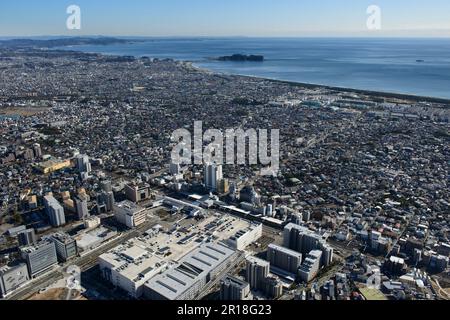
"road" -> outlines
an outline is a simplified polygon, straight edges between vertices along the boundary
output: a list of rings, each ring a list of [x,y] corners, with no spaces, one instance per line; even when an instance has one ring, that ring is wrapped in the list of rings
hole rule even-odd
[[[433,289],[437,295],[441,297],[442,299],[446,300],[450,300],[450,294],[447,293],[441,286],[438,280],[437,279],[433,279],[431,282]]]
[[[45,288],[59,280],[64,278],[65,274],[64,270],[69,266],[73,265],[77,266],[84,272],[95,266],[97,264],[99,256],[126,241],[139,236],[143,232],[147,230],[158,223],[159,219],[157,217],[153,217],[137,228],[126,232],[90,252],[86,255],[70,261],[63,266],[52,270],[41,276],[33,280],[27,285],[17,290],[11,295],[6,298],[6,300],[25,300],[41,289]]]
[[[117,246],[133,238],[140,236],[144,232],[160,222],[159,218],[155,216],[150,218],[149,218],[147,222],[135,229],[127,231],[99,247],[90,252],[84,256],[76,258],[61,266],[50,271],[38,278],[34,279],[24,287],[18,289],[11,295],[6,298],[8,300],[25,300],[40,290],[49,286],[62,279],[66,276],[65,271],[68,266],[74,265],[79,267],[83,273],[97,265],[99,256]],[[201,297],[203,297],[209,293],[231,269],[243,261],[243,252],[237,256],[234,262],[227,268],[213,281],[202,291]],[[268,226],[264,226],[264,232],[270,234],[277,235],[282,231]]]
[[[313,284],[317,284],[320,288],[321,287],[337,273],[341,272],[344,267],[343,263],[341,262],[336,262],[336,264],[327,270],[323,271],[318,276],[313,282],[308,285],[309,290]]]

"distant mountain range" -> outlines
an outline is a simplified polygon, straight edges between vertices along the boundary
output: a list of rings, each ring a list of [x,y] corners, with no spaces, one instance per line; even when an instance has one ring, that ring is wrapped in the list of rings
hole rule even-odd
[[[47,39],[40,40],[36,39],[16,39],[6,40],[0,41],[0,47],[19,48],[27,48],[31,47],[38,48],[50,48],[63,46],[84,45],[106,45],[122,43],[138,42],[142,40],[133,40],[121,39],[110,37],[97,37],[93,38],[89,37],[71,37],[69,38]]]

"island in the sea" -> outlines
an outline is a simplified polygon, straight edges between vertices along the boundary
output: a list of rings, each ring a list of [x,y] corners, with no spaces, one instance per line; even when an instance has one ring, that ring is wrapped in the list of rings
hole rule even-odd
[[[260,55],[250,55],[238,54],[234,54],[230,56],[224,56],[217,58],[217,60],[222,61],[232,61],[243,62],[247,61],[254,62],[263,62],[264,60],[264,56]]]

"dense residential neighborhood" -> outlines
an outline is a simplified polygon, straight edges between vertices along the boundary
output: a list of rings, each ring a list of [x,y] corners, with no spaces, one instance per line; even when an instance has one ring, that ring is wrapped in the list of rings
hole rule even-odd
[[[5,299],[38,298],[53,290],[65,288],[64,278],[70,265],[79,267],[84,279],[77,291],[80,299],[118,299],[193,300],[197,299],[250,300],[280,299],[285,300],[424,300],[449,298],[450,218],[450,101],[333,88],[207,72],[190,63],[164,59],[123,57],[36,48],[9,48],[0,46],[0,295]],[[261,165],[198,164],[182,165],[173,163],[171,156],[175,144],[171,134],[179,128],[193,131],[194,121],[201,121],[204,129],[255,129],[280,130],[280,169],[275,175],[260,175]]]

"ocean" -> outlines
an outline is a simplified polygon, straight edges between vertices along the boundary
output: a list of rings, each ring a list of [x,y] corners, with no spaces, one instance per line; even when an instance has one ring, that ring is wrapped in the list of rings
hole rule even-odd
[[[134,43],[99,46],[92,45],[66,47],[66,49],[115,55],[147,56],[153,58],[169,58],[186,61],[192,61],[196,66],[220,73],[234,74],[330,86],[443,98],[450,98],[450,39],[370,38],[276,38],[156,38]],[[265,56],[265,62],[223,62],[211,60],[212,58],[236,53],[261,55]]]

